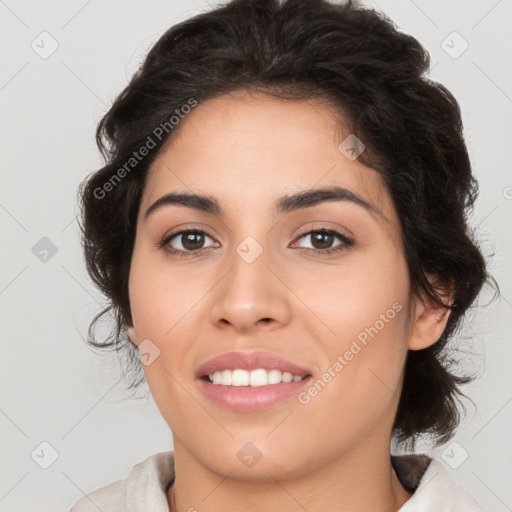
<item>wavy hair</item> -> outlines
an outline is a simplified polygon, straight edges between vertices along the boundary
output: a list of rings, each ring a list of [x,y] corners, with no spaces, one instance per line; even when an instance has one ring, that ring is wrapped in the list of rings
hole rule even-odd
[[[444,86],[427,78],[430,62],[428,51],[413,37],[401,32],[386,15],[353,3],[333,4],[325,0],[234,0],[170,27],[150,50],[142,64],[99,123],[95,137],[106,164],[86,178],[79,188],[81,238],[88,274],[109,302],[90,324],[88,341],[93,347],[127,351],[133,374],[130,387],[136,388],[143,381],[141,366],[125,331],[132,323],[128,291],[128,281],[138,210],[150,167],[163,145],[172,137],[175,130],[166,130],[164,136],[154,138],[155,128],[163,125],[192,98],[199,102],[237,90],[258,90],[290,100],[322,99],[328,102],[366,147],[358,161],[382,174],[400,219],[412,293],[424,294],[450,309],[449,319],[441,338],[427,349],[408,352],[402,390],[394,426],[394,437],[401,443],[413,442],[420,435],[429,434],[440,444],[450,439],[460,419],[459,386],[471,378],[456,373],[445,348],[486,281],[492,279],[467,221],[478,192],[464,140],[460,109],[456,99]],[[152,136],[155,146],[144,159],[111,186],[107,194],[99,193],[142,145]],[[94,335],[97,321],[109,312],[115,319],[115,327],[108,338],[98,342]],[[447,290],[451,290],[451,304],[442,302]],[[426,276],[436,276],[431,284]]]

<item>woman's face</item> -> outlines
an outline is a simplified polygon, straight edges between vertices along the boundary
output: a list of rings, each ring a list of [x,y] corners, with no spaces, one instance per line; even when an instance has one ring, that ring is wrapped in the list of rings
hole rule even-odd
[[[261,94],[224,96],[200,103],[182,120],[172,142],[153,163],[140,207],[129,284],[134,340],[139,346],[149,387],[160,411],[174,433],[174,444],[208,469],[246,479],[284,478],[303,475],[338,458],[371,453],[388,445],[401,388],[403,365],[412,333],[410,288],[396,211],[379,174],[353,159],[349,138],[343,151],[338,147],[351,133],[339,131],[330,110],[307,102],[284,101]],[[235,351],[246,355],[262,351],[285,358],[311,377],[293,382],[244,387],[209,383],[198,372],[211,358]],[[218,208],[199,209],[201,202],[163,202],[146,214],[155,201],[170,193],[207,196]],[[223,369],[244,370],[244,359],[226,362]],[[267,358],[259,367],[279,370],[280,364]],[[317,190],[339,188],[338,195],[314,194]],[[246,373],[223,373],[243,380]],[[299,193],[305,199],[289,200]]]

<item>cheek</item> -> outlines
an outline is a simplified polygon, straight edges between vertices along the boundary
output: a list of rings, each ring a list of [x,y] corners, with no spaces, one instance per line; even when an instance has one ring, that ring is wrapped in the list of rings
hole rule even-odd
[[[409,281],[406,262],[400,253],[391,251],[365,255],[352,264],[348,263],[329,273],[320,283],[316,280],[307,281],[299,294],[308,298],[306,302],[322,321],[315,321],[318,334],[315,340],[321,358],[323,375],[318,386],[318,407],[329,407],[329,403],[339,403],[337,410],[342,416],[348,414],[364,422],[363,417],[366,413],[370,417],[384,414],[386,409],[399,395],[402,372],[407,351]],[[323,391],[324,381],[328,383]]]
[[[136,248],[132,260],[129,279],[129,291],[130,305],[133,319],[138,335],[163,341],[172,336],[173,331],[182,317],[186,321],[189,315],[194,316],[193,305],[201,294],[201,289],[198,288],[199,282],[193,282],[193,276],[183,267],[176,267],[171,271],[163,258],[156,258],[152,255]]]
[[[152,350],[159,355],[150,364],[142,366],[151,391],[159,407],[165,407],[161,400],[166,402],[178,400],[182,392],[178,382],[182,382],[183,368],[192,368],[190,347],[191,340],[198,338],[194,334],[205,321],[204,317],[200,318],[201,312],[201,299],[206,296],[214,281],[210,283],[196,274],[194,275],[184,267],[175,266],[171,272],[164,261],[155,261],[154,257],[151,265],[146,264],[152,259],[149,254],[136,250],[133,255],[129,279],[129,296],[133,321],[139,341],[148,340],[157,347]],[[187,380],[192,377],[187,373]]]
[[[337,349],[336,340],[343,344],[350,339],[354,339],[361,333],[363,339],[365,330],[377,324],[378,331],[403,331],[404,325],[402,321],[405,315],[401,315],[399,320],[395,319],[398,308],[405,312],[409,294],[409,283],[407,266],[403,255],[390,247],[385,247],[379,251],[361,252],[335,266],[328,265],[304,271],[294,278],[293,288],[296,293],[312,311],[316,313],[317,326],[327,347],[331,346]]]

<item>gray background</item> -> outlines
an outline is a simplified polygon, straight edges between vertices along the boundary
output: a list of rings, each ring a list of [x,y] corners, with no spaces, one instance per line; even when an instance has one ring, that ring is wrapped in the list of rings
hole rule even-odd
[[[104,302],[87,277],[80,249],[76,218],[76,188],[82,179],[101,164],[94,140],[95,126],[162,32],[169,26],[208,7],[205,1],[0,0],[2,73],[0,79],[2,181],[0,191],[0,213],[2,244],[0,267],[1,344],[0,375],[0,426],[1,436],[0,511],[64,511],[83,494],[126,476],[130,468],[154,452],[172,449],[172,435],[151,399],[127,399],[117,362],[93,354],[83,342],[88,323]],[[451,90],[461,105],[468,149],[482,191],[472,218],[486,255],[494,254],[489,267],[501,286],[502,297],[489,304],[490,293],[486,290],[461,339],[461,348],[475,355],[467,359],[468,368],[481,369],[481,379],[465,388],[477,407],[468,402],[468,413],[453,443],[436,452],[456,482],[463,486],[486,511],[501,512],[512,509],[512,442],[511,438],[512,404],[510,331],[512,314],[510,217],[512,210],[511,139],[512,89],[512,0],[467,1],[385,0],[367,3],[387,13],[402,30],[415,36],[431,53],[431,77]]]

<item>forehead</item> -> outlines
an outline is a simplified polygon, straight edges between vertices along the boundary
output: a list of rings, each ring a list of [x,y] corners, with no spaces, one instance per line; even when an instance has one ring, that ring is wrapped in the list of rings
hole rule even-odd
[[[184,118],[151,167],[141,206],[141,213],[163,194],[178,190],[205,194],[216,197],[223,205],[223,209],[237,216],[241,206],[254,210],[266,208],[266,203],[274,205],[275,199],[289,193],[321,187],[342,186],[368,201],[390,219],[393,215],[391,200],[381,177],[377,172],[364,166],[357,160],[350,161],[337,147],[351,133],[328,106],[315,101],[291,101],[272,97],[266,94],[237,92],[201,102]]]

